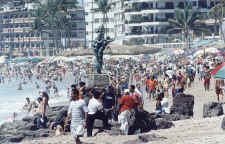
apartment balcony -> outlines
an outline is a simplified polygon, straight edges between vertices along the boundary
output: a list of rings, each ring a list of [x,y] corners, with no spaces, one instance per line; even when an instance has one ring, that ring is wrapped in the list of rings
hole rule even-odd
[[[153,6],[153,2],[149,3],[145,2],[141,3],[133,3],[132,5],[125,8],[125,12],[136,12],[146,10],[152,10],[156,9],[163,10],[174,9],[174,5],[173,2],[166,2],[164,6],[161,6],[156,4],[156,6]]]
[[[158,22],[168,22],[168,18],[156,18],[155,21]]]
[[[153,19],[144,19],[142,20],[129,20],[131,21],[126,20],[125,23],[126,24],[133,24],[138,23],[149,22],[153,22]]]

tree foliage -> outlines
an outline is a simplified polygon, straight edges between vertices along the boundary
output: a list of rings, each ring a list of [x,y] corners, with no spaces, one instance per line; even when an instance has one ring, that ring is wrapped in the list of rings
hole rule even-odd
[[[219,0],[215,6],[211,8],[210,12],[209,13],[210,18],[214,19],[215,23],[215,28],[217,24],[218,25],[219,25],[220,30],[222,35],[223,40],[225,43],[225,37],[224,32],[222,26],[224,21],[225,13],[225,0]]]
[[[175,19],[168,19],[168,21],[170,25],[169,30],[168,28],[168,33],[182,33],[184,36],[186,42],[189,41],[189,36],[191,32],[197,33],[200,32],[208,32],[207,28],[205,23],[201,22],[201,17],[198,12],[193,9],[192,8],[191,4],[187,3],[185,3],[184,9],[178,9],[180,8],[175,9]]]
[[[61,41],[62,36],[64,36],[64,38],[70,39],[71,35],[71,31],[73,23],[71,19],[70,13],[70,9],[76,8],[77,6],[77,1],[75,0],[46,0],[45,2],[41,2],[41,0],[34,0],[36,5],[38,5],[38,7],[32,11],[30,12],[34,14],[35,18],[34,25],[32,30],[35,31],[42,33],[46,33],[49,35],[54,36],[52,37],[55,42],[57,49],[62,48]]]

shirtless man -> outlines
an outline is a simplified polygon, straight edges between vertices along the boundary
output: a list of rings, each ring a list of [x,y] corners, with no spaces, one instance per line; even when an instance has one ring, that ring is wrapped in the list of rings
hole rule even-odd
[[[45,129],[47,120],[46,114],[46,111],[47,109],[49,97],[47,93],[46,92],[42,92],[42,100],[40,104],[40,114],[42,114],[38,117],[37,122],[37,127],[38,129],[42,127],[44,127]]]

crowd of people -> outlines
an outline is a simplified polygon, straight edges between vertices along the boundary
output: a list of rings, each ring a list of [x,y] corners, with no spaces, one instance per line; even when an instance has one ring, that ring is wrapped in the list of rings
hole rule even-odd
[[[87,74],[94,71],[93,65],[89,63],[82,63],[82,61],[67,64],[67,66],[59,69],[56,67],[59,67],[57,63],[41,65],[30,65],[23,67],[11,67],[7,65],[5,73],[0,73],[0,83],[4,83],[14,77],[19,78],[21,82],[21,88],[25,83],[34,82],[36,89],[44,88],[36,102],[33,102],[27,97],[24,109],[25,110],[39,115],[35,121],[37,128],[45,128],[48,120],[46,116],[46,112],[49,106],[50,94],[59,95],[59,90],[63,88],[67,90],[67,97],[70,99],[68,112],[64,114],[61,119],[50,122],[50,129],[56,129],[58,135],[62,132],[67,131],[71,131],[72,136],[74,136],[77,143],[81,143],[79,137],[83,136],[86,127],[88,137],[93,136],[94,123],[95,119],[99,119],[103,121],[103,125],[102,129],[106,130],[110,129],[112,123],[116,121],[120,123],[121,134],[130,135],[129,127],[134,123],[136,113],[144,110],[145,101],[155,102],[155,107],[154,111],[156,115],[170,113],[169,104],[168,99],[176,96],[188,89],[193,87],[193,83],[197,80],[202,82],[206,91],[212,90],[211,81],[212,80],[211,71],[217,66],[223,62],[223,60],[219,60],[214,56],[203,58],[194,58],[188,59],[182,55],[168,57],[159,61],[154,56],[150,61],[145,61],[129,58],[107,59],[104,64],[103,71],[105,73],[109,76],[110,82],[109,86],[101,90],[89,89],[86,86],[88,82]],[[215,87],[215,91],[218,101],[222,101],[225,90],[224,80],[216,80]],[[71,87],[60,87],[59,84],[64,85],[68,80]],[[50,66],[55,68],[50,70]],[[50,92],[52,88],[54,92]]]

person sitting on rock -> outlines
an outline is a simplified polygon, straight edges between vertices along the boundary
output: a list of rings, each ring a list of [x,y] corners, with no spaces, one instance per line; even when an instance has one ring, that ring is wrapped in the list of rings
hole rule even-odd
[[[40,105],[42,101],[42,97],[38,97],[36,101],[33,102],[32,109],[32,114],[35,115],[35,114],[40,112],[41,110],[40,109]]]
[[[23,106],[23,110],[27,111],[25,112],[30,112],[32,108],[32,104],[28,96],[26,99],[25,105]]]
[[[60,126],[65,132],[66,130],[66,128],[64,128],[65,126],[66,121],[69,125],[69,123],[66,118],[67,118],[67,111],[63,111],[59,113],[59,114],[54,121],[50,122],[50,129],[53,130],[57,129],[57,126]]]

